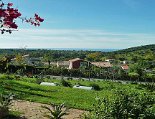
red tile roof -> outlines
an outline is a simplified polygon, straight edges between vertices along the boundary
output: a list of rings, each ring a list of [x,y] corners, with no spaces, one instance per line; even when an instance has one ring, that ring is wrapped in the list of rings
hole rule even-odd
[[[81,61],[83,60],[79,58],[77,58],[69,60],[70,62]]]
[[[128,70],[129,68],[129,66],[128,65],[124,65],[120,67],[124,70]]]

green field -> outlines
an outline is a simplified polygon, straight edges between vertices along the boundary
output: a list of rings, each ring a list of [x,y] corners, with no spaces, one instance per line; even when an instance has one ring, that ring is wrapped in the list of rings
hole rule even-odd
[[[155,96],[154,97],[154,92],[150,91],[143,86],[139,84],[123,84],[119,82],[103,81],[83,81],[71,80],[67,81],[71,83],[72,86],[76,84],[79,84],[89,86],[92,84],[98,84],[102,90],[98,91],[92,90],[74,89],[69,87],[57,86],[42,86],[36,83],[35,83],[37,79],[33,78],[14,78],[14,76],[11,76],[1,75],[0,80],[0,92],[4,91],[8,93],[12,93],[14,94],[16,99],[28,100],[31,101],[45,103],[55,103],[57,104],[64,103],[68,106],[74,108],[82,109],[87,110],[91,110],[92,107],[95,102],[95,99],[99,97],[101,98],[111,96],[117,91],[121,90],[129,92],[145,93],[152,95],[153,99]],[[60,83],[60,80],[52,79],[44,79],[47,81],[55,82]]]

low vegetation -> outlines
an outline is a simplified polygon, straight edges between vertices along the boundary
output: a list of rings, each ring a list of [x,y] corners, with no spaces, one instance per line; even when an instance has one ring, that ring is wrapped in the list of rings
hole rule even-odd
[[[19,118],[20,114],[20,112],[11,111],[10,108],[10,107],[12,103],[13,97],[14,95],[10,93],[9,95],[7,92],[1,92],[0,97],[0,119],[19,119]],[[22,118],[20,118],[20,119],[24,119]]]
[[[49,104],[54,103],[53,107],[56,110],[51,110],[51,108],[43,107],[47,109],[51,112],[50,118],[59,119],[66,113],[61,109],[65,106],[60,104],[65,103],[68,107],[73,108],[83,109],[91,112],[86,114],[82,117],[85,119],[130,119],[128,118],[135,119],[139,118],[144,119],[154,119],[155,115],[155,97],[154,93],[155,93],[154,89],[155,85],[151,83],[140,84],[127,82],[126,83],[122,82],[116,82],[100,80],[89,81],[81,80],[73,80],[57,79],[43,78],[42,81],[57,83],[62,85],[54,86],[43,86],[37,83],[37,78],[16,77],[15,75],[8,75],[4,74],[0,76],[0,93],[5,92],[14,94],[17,99],[25,100],[44,103]],[[94,90],[75,89],[71,87],[78,84],[85,86],[92,86]],[[9,105],[4,107],[8,109],[10,103],[5,103]],[[61,115],[57,118],[51,115]],[[5,98],[0,98],[3,99]],[[6,112],[8,111],[3,111]]]
[[[62,86],[67,87],[72,87],[71,83],[66,81],[63,79],[61,79],[61,82],[60,82]]]
[[[68,107],[67,109],[63,103],[59,105],[54,104],[50,104],[51,107],[46,106],[42,106],[42,108],[47,109],[50,113],[51,114],[46,116],[50,118],[48,119],[63,119],[61,118],[65,115],[67,115]]]
[[[83,119],[154,119],[155,117],[155,109],[153,106],[154,102],[155,104],[155,99],[153,98],[148,94],[144,93],[140,93],[132,92],[132,93],[124,91],[117,91],[113,96],[101,98],[98,98],[93,106],[92,111],[88,113],[83,115]]]
[[[127,90],[130,92],[136,92],[140,93],[145,92],[149,94],[154,98],[154,91],[151,91],[147,88],[138,84],[122,84],[121,82],[101,81],[93,81],[73,80],[64,80],[73,86],[77,84],[88,86],[92,85],[95,90],[93,90],[87,91],[89,90],[78,89],[74,89],[69,87],[59,86],[42,86],[36,83],[37,78],[23,78],[23,77],[19,79],[5,79],[3,78],[3,74],[0,79],[1,86],[0,87],[0,91],[7,91],[7,92],[15,94],[16,98],[21,99],[32,101],[51,104],[50,103],[52,102],[58,104],[64,103],[69,106],[75,108],[90,110],[91,110],[93,102],[94,104],[95,102],[95,98],[97,97],[101,97],[101,98],[114,95],[115,90],[116,91],[123,90]],[[44,81],[48,81],[60,84],[62,80],[56,79],[44,79]],[[94,91],[97,90],[99,91]]]

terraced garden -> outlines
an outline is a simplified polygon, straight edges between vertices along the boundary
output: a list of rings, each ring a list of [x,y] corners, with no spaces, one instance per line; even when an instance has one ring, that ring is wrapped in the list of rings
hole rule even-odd
[[[136,92],[137,95],[146,94],[150,96],[154,99],[155,99],[155,92],[148,87],[150,87],[154,88],[153,84],[148,86],[147,85],[141,84],[123,84],[120,82],[102,81],[98,81],[70,80],[65,81],[67,82],[72,86],[70,87],[65,87],[61,85],[61,81],[62,80],[54,79],[44,79],[44,81],[55,82],[60,85],[58,86],[42,86],[36,83],[38,79],[36,78],[29,78],[17,77],[13,75],[1,75],[0,80],[0,92],[10,93],[14,94],[15,99],[22,100],[26,100],[32,102],[38,102],[46,104],[54,103],[57,104],[65,103],[65,105],[71,108],[73,108],[85,110],[92,110],[97,98],[105,98],[110,97],[108,98],[114,97],[116,92],[119,91],[125,91],[128,93]],[[75,89],[71,87],[77,84],[82,85],[89,86],[94,84],[99,86],[101,90],[95,91],[97,90],[93,90]]]

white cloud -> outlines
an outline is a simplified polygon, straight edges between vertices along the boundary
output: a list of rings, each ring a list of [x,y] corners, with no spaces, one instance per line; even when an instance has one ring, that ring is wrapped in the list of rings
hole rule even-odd
[[[102,30],[98,30],[80,29],[21,29],[18,31],[16,31],[11,34],[6,33],[2,35],[0,35],[0,39],[1,43],[0,44],[0,48],[19,48],[21,47],[28,46],[28,48],[104,48],[125,48],[135,46],[155,43],[154,38],[155,40],[155,35],[153,34],[133,33],[117,33],[109,32]]]

